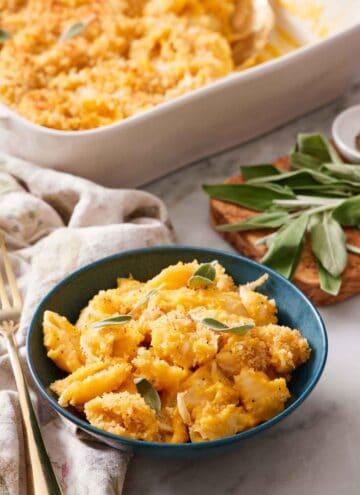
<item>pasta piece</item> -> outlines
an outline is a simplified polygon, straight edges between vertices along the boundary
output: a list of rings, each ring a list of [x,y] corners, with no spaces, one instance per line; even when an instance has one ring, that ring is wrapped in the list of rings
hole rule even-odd
[[[145,284],[148,291],[149,290],[161,286],[165,289],[169,289],[173,290],[181,288],[186,287],[189,279],[199,266],[198,261],[194,261],[191,263],[187,263],[179,262],[175,265],[170,266],[164,269],[156,276]]]
[[[178,366],[171,365],[166,361],[157,357],[152,349],[140,348],[136,357],[131,361],[135,368],[134,375],[147,378],[157,390],[170,390],[174,391],[178,390],[182,381],[188,376],[188,372],[182,368]]]
[[[194,409],[198,407],[201,409],[208,403],[223,405],[229,403],[238,403],[238,393],[234,388],[233,383],[223,375],[221,371],[214,361],[208,364],[199,368],[189,376],[189,377],[184,383],[182,387],[184,391],[183,400],[186,407],[191,416]]]
[[[122,392],[118,393],[109,393],[105,394],[101,397],[97,397],[86,403],[84,408],[85,414],[89,422],[96,427],[114,434],[141,440],[156,441],[160,439],[159,432],[159,428],[155,413],[145,402],[143,398],[138,394],[132,394],[128,392]]]
[[[276,305],[274,299],[270,300],[264,295],[257,292],[251,290],[246,286],[240,286],[239,290],[241,299],[244,305],[249,316],[254,319],[256,325],[265,325],[271,323],[277,323],[277,315],[276,317],[277,310]]]
[[[161,418],[158,420],[159,424],[159,429],[161,437],[161,441],[168,443],[183,443],[188,441],[189,437],[187,428],[179,412],[177,407],[164,407],[161,412]]]
[[[189,429],[191,439],[193,442],[204,441],[209,441],[230,436],[249,428],[254,425],[254,419],[243,407],[232,404],[221,405],[217,404],[205,404],[205,407],[197,407],[193,413],[194,419],[193,423]]]
[[[174,311],[165,315],[150,323],[152,335],[152,346],[157,356],[171,364],[186,368],[190,368],[198,365],[202,365],[214,357],[217,351],[217,344],[218,336],[212,331],[206,328],[197,328],[196,323],[190,318],[183,313]]]
[[[138,323],[134,319],[125,324],[106,326],[99,328],[91,326],[83,329],[81,333],[81,347],[86,357],[88,363],[98,360],[106,360],[110,358],[116,358],[131,359],[136,355],[138,347],[144,336],[138,328]]]
[[[294,369],[298,367],[309,359],[311,351],[307,339],[302,336],[298,330],[294,330],[285,326],[271,324],[266,326],[258,327],[253,333],[266,344],[269,353],[271,364],[278,374],[289,375]]]
[[[61,406],[65,407],[69,404],[76,407],[82,405],[95,397],[107,392],[115,391],[123,384],[130,374],[131,366],[125,362],[111,363],[103,363],[99,362],[85,366],[80,368],[67,378],[54,382],[50,388],[60,396],[58,401]]]
[[[245,408],[253,417],[256,424],[267,420],[273,417],[283,411],[286,402],[290,395],[284,378],[279,378],[272,380],[264,373],[260,371],[255,371],[247,368],[243,368],[240,374],[235,377],[235,387]]]
[[[71,373],[73,372],[83,365],[85,360],[80,347],[80,333],[65,317],[61,316],[54,312],[45,310],[43,322],[44,344],[47,350],[48,357],[53,360],[58,367],[67,372]]]
[[[260,371],[268,372],[271,365],[271,359],[268,347],[264,341],[259,338],[254,336],[255,329],[244,336],[239,336],[231,335],[228,339],[226,343],[218,353],[216,357],[216,361],[218,365],[225,374],[230,377],[240,373],[241,369],[245,367]]]

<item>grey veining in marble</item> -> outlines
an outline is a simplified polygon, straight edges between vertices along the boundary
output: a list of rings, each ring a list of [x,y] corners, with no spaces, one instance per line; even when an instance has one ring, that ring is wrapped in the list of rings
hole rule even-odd
[[[292,415],[275,427],[259,436],[244,442],[243,446],[228,455],[193,462],[157,460],[135,457],[130,466],[124,490],[125,495],[301,495],[359,495],[360,489],[360,296],[346,302],[321,310],[329,333],[329,358],[323,377],[308,400]],[[180,243],[230,249],[208,225],[208,200],[201,192],[201,184],[220,181],[237,172],[239,163],[260,163],[287,153],[293,143],[296,133],[302,131],[320,131],[329,134],[334,116],[344,108],[360,102],[359,85],[338,101],[240,147],[193,165],[147,186],[147,190],[160,196],[168,206]]]

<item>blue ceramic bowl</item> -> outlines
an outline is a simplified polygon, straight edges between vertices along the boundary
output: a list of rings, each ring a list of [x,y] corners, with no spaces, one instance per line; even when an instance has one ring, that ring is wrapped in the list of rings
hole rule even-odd
[[[283,420],[303,402],[313,389],[320,377],[325,365],[327,354],[327,337],[323,322],[318,312],[309,300],[295,286],[278,274],[268,268],[246,258],[221,251],[203,248],[174,246],[176,247],[154,247],[129,251],[99,260],[77,271],[58,284],[43,300],[37,310],[30,325],[27,342],[27,356],[32,376],[41,393],[58,413],[97,439],[116,448],[141,454],[161,457],[194,458],[202,455],[217,454],[239,444],[245,439],[255,435]],[[80,311],[100,289],[115,287],[117,277],[125,277],[131,274],[137,279],[145,281],[158,274],[160,270],[179,261],[189,262],[195,259],[203,263],[217,259],[234,279],[237,284],[242,284],[256,279],[265,272],[270,275],[269,279],[259,290],[276,300],[280,323],[301,330],[302,334],[307,338],[312,349],[311,358],[294,373],[289,385],[292,397],[284,411],[275,417],[251,429],[233,436],[214,441],[189,444],[170,444],[139,441],[118,436],[93,427],[72,408],[63,408],[58,404],[55,396],[49,389],[50,383],[65,376],[47,356],[43,343],[42,323],[44,310],[52,310],[66,316],[70,321],[75,321]]]

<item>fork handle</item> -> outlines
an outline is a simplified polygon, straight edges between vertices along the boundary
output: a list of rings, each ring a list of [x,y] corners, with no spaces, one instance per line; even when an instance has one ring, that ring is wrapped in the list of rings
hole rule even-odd
[[[31,481],[32,485],[30,489],[34,495],[62,495],[62,491],[58,483],[45,447],[41,434],[39,426],[31,401],[20,360],[17,345],[13,333],[6,335],[6,343],[17,387],[20,407],[22,415],[26,440],[25,444],[27,449],[28,458],[31,472]]]

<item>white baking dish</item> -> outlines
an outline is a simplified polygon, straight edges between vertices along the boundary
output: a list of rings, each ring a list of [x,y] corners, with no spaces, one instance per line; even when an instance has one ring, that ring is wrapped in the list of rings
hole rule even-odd
[[[336,33],[321,41],[309,44],[282,57],[239,73],[235,73],[210,85],[123,121],[105,127],[92,130],[71,132],[48,129],[26,120],[4,105],[0,105],[0,149],[38,164],[77,174],[110,186],[138,186],[191,162],[220,151],[245,141],[326,103],[338,97],[347,87],[359,71],[360,23]],[[358,0],[341,2],[341,8],[356,7],[349,17],[360,16],[360,6]]]

